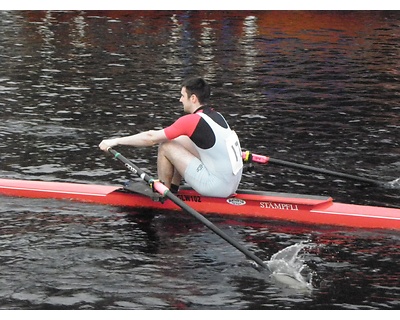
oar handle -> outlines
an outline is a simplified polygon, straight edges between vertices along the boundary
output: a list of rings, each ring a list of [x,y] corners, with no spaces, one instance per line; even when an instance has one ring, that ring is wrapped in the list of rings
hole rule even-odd
[[[266,164],[268,163],[270,158],[266,156],[254,154],[249,152],[250,151],[244,151],[246,152],[242,152],[242,156],[244,163],[253,162],[259,163]]]
[[[251,153],[247,151],[242,154],[245,162],[253,162],[265,164],[270,163],[287,167],[299,169],[308,171],[316,173],[320,173],[324,174],[353,180],[379,186],[384,186],[388,183],[364,177],[357,176],[348,174],[315,167],[307,165],[276,159],[269,157],[261,155]]]
[[[121,154],[110,147],[106,150],[110,153],[117,159],[123,163],[128,169],[150,185],[160,194],[165,197],[169,199],[185,211],[190,214],[223,239],[243,253],[247,257],[255,262],[264,269],[268,267],[262,260],[236,241],[230,237],[202,215],[188,205],[169,190],[163,183],[158,180],[154,179]]]

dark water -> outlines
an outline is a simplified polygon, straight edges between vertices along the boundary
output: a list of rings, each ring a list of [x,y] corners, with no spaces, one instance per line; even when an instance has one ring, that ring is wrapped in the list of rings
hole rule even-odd
[[[400,178],[400,70],[400,13],[387,11],[305,12],[167,12],[17,12],[1,11],[0,16],[0,160],[0,177],[113,184],[125,181],[130,173],[96,148],[102,138],[165,126],[181,114],[180,83],[187,75],[198,74],[205,76],[213,85],[213,104],[222,112],[241,137],[243,148],[277,158],[386,181]],[[305,291],[286,287],[252,268],[242,255],[192,218],[182,213],[134,212],[125,209],[47,200],[0,198],[0,309],[379,309],[400,309],[399,232],[294,225],[280,222],[209,217],[215,224],[265,260],[284,248],[302,242],[311,242],[314,246],[302,252],[301,257],[313,272],[313,291]],[[400,207],[399,190],[377,188],[335,178],[269,165],[257,167],[243,178],[242,188],[328,195],[341,202]],[[154,174],[157,149],[119,149]]]

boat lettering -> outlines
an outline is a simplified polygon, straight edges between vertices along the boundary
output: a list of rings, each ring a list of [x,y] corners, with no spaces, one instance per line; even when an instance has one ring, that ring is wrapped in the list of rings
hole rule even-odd
[[[191,202],[201,202],[201,197],[196,195],[192,196],[193,195],[177,195],[181,200]]]
[[[260,208],[270,209],[289,210],[299,210],[298,206],[295,204],[280,203],[270,202],[260,202]]]

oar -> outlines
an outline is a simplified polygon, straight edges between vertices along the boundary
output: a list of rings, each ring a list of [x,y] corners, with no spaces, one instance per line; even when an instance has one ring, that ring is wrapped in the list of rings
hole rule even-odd
[[[226,234],[198,212],[189,206],[174,194],[162,183],[159,181],[154,179],[138,167],[133,163],[118,152],[111,148],[108,148],[107,151],[111,153],[114,157],[120,161],[132,172],[138,176],[161,195],[169,199],[185,211],[190,214],[197,219],[223,239],[243,253],[247,257],[255,262],[264,269],[268,269],[267,265],[258,257],[248,250],[243,246],[233,239]]]
[[[251,153],[247,151],[242,154],[245,162],[250,161],[265,164],[270,163],[292,168],[300,169],[312,172],[325,174],[353,180],[370,184],[380,186],[386,186],[390,183],[377,180],[348,174],[315,167],[291,162],[272,158],[267,156],[259,155]]]

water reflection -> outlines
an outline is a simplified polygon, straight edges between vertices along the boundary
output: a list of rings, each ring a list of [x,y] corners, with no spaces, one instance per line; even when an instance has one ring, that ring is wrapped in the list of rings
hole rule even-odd
[[[400,175],[398,67],[400,13],[385,11],[210,11],[81,11],[61,12],[39,11],[0,11],[0,30],[2,66],[0,73],[0,175],[13,178],[104,183],[124,182],[130,174],[97,149],[100,139],[169,125],[182,111],[179,101],[180,82],[188,75],[200,73],[213,83],[213,105],[224,113],[241,138],[246,149],[281,159],[391,181]],[[365,233],[354,230],[303,227],[271,222],[242,221],[213,217],[226,231],[235,233],[263,258],[267,259],[277,252],[298,242],[310,240],[318,245],[306,261],[319,273],[315,280],[318,290],[310,295],[279,289],[244,263],[241,254],[221,243],[195,222],[182,216],[157,215],[125,218],[126,212],[68,204],[66,209],[53,203],[7,200],[2,202],[1,246],[0,257],[6,270],[0,297],[14,308],[187,308],[191,309],[222,308],[398,308],[397,262],[398,235]],[[241,186],[252,189],[330,195],[337,201],[400,207],[398,190],[385,190],[323,176],[267,165],[245,175]],[[154,174],[156,149],[124,149],[120,150]]]

